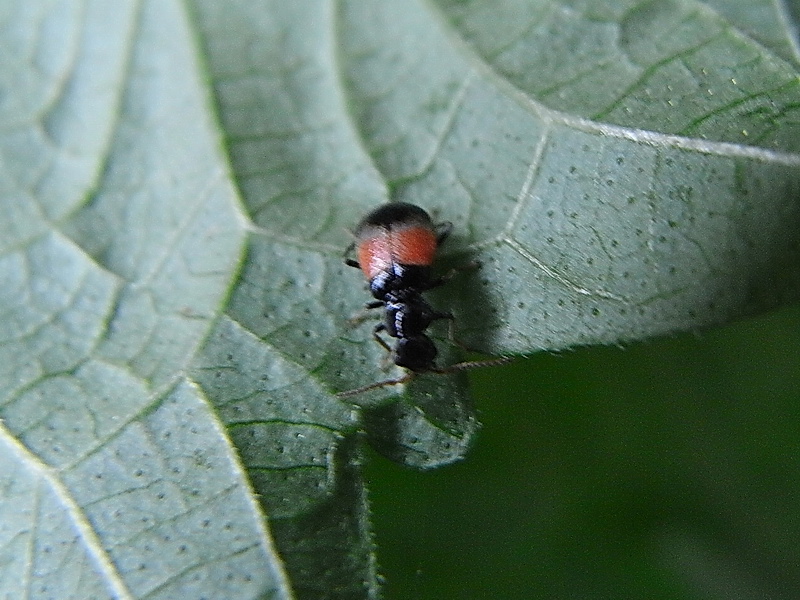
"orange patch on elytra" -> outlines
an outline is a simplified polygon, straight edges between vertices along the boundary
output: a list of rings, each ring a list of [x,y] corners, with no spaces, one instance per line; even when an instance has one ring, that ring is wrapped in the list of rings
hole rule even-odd
[[[369,281],[372,281],[376,276],[390,268],[392,263],[392,255],[390,239],[388,232],[363,240],[358,246],[357,254],[360,267]]]
[[[437,247],[437,241],[435,233],[430,228],[413,226],[392,231],[392,253],[395,262],[405,265],[427,266],[432,264]]]
[[[404,227],[400,226],[388,230],[376,228],[373,235],[364,239],[358,244],[357,255],[359,264],[366,277],[371,281],[378,275],[391,269],[394,264],[420,266],[427,266],[432,264],[437,247],[436,233],[429,228],[417,226]]]

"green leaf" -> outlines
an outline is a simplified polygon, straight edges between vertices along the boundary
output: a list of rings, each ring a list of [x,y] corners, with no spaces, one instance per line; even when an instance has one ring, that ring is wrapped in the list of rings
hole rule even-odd
[[[472,1],[218,3],[196,0],[186,6],[168,2],[93,4],[8,3],[0,12],[0,191],[0,410],[4,492],[0,495],[1,589],[9,597],[39,594],[63,597],[376,597],[377,579],[362,470],[362,438],[396,462],[424,470],[463,459],[478,426],[463,377],[421,377],[401,389],[384,388],[341,401],[333,393],[390,378],[367,324],[352,319],[368,296],[360,274],[341,263],[351,229],[367,209],[391,199],[418,203],[455,227],[443,251],[442,269],[477,260],[482,268],[464,271],[430,298],[456,315],[456,339],[484,353],[517,354],[631,340],[718,324],[795,300],[800,293],[798,71],[789,18],[764,1],[748,12],[730,2]],[[446,365],[461,360],[441,329],[433,329]]]
[[[3,16],[2,188],[3,208],[0,267],[0,372],[1,406],[0,585],[3,597],[114,598],[216,597],[220,598],[291,597],[283,568],[230,439],[204,394],[184,373],[216,319],[241,256],[244,232],[199,76],[186,16],[176,7],[123,3],[52,7],[33,2],[6,6]]]

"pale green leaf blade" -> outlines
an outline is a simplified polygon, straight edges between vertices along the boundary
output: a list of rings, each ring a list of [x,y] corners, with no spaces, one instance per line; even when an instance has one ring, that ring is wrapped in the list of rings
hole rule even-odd
[[[282,566],[227,435],[203,394],[184,376],[187,363],[208,333],[241,257],[244,225],[225,171],[197,70],[186,16],[176,4],[50,5],[34,2],[12,6],[4,14],[4,89],[2,182],[4,214],[0,267],[1,359],[0,438],[3,481],[0,508],[3,565],[0,589],[6,597],[109,598],[219,597],[236,598],[290,597]]]
[[[382,181],[362,150],[343,108],[331,56],[330,6],[313,5],[319,17],[309,21],[308,6],[283,3],[226,5],[210,2],[193,3],[232,166],[252,224],[246,256],[223,318],[195,363],[196,376],[226,422],[266,513],[273,517],[272,527],[294,589],[302,597],[376,597],[377,577],[364,484],[361,478],[360,413],[356,405],[336,399],[330,392],[331,380],[354,381],[354,373],[342,373],[343,340],[336,338],[353,307],[344,302],[352,285],[344,276],[340,250],[354,217],[384,193]]]
[[[430,297],[433,305],[456,313],[456,338],[472,348],[495,353],[525,353],[589,343],[613,343],[717,324],[797,299],[799,293],[797,71],[790,26],[778,32],[768,24],[787,19],[761,3],[758,17],[703,3],[384,2],[371,1],[215,4],[198,0],[188,7],[153,2],[73,9],[70,4],[5,11],[2,18],[22,34],[2,37],[4,98],[0,144],[4,219],[0,225],[0,288],[3,441],[19,478],[72,505],[59,516],[65,527],[78,527],[75,596],[103,588],[119,596],[231,591],[221,579],[246,582],[236,594],[289,596],[281,560],[300,596],[375,597],[377,578],[361,467],[360,432],[388,457],[421,469],[462,459],[478,426],[471,403],[459,378],[419,378],[394,405],[388,388],[342,402],[331,394],[398,375],[382,369],[383,350],[371,341],[369,324],[350,321],[367,298],[361,274],[341,264],[350,230],[367,209],[389,199],[415,201],[455,227],[443,251],[442,268],[480,260]],[[139,476],[161,478],[187,452],[212,473],[204,488],[190,485],[199,473],[171,473],[188,499],[145,486],[170,505],[237,506],[236,521],[211,534],[201,528],[185,527],[187,554],[158,520],[159,545],[170,557],[136,574],[129,567],[156,545],[118,544],[91,509],[81,469],[91,457],[102,457],[101,480],[113,462],[105,452],[117,447],[125,468],[144,460],[139,448],[171,421],[177,431],[146,452],[162,461]],[[434,332],[445,365],[458,360],[440,329]],[[4,499],[4,527],[17,518],[11,491]],[[261,519],[273,515],[279,559]],[[257,508],[238,468],[240,460],[261,503]],[[182,429],[167,407],[198,425]],[[210,538],[220,547],[199,549]]]
[[[686,0],[657,2],[571,1],[560,3],[540,1],[463,2],[452,0],[436,2],[444,11],[447,26],[475,52],[483,70],[511,84],[526,96],[557,112],[632,128],[793,152],[798,151],[797,100],[799,92],[796,50],[791,63],[785,62],[792,43],[792,29],[784,27],[773,29],[789,18],[773,3],[756,2],[758,16],[728,9],[723,1],[717,13],[708,3]],[[770,29],[770,47],[762,46],[758,38]]]
[[[484,264],[467,286],[449,288],[462,340],[487,352],[524,352],[534,348],[554,349],[589,343],[611,343],[712,325],[768,309],[799,297],[800,155],[796,154],[795,114],[800,91],[796,69],[698,3],[673,2],[681,14],[669,14],[654,3],[631,7],[611,3],[441,2],[441,7],[353,1],[345,3],[340,22],[351,99],[365,142],[398,198],[438,208],[464,237],[454,242]],[[696,87],[684,91],[692,101],[669,103],[678,83],[667,67],[681,63],[681,56],[658,46],[658,41],[702,46],[709,78],[725,75],[749,86],[754,102],[711,103]],[[646,95],[595,65],[601,58],[610,70],[626,63],[612,54],[621,51],[620,31],[636,31],[639,52],[671,56],[671,61],[655,62],[648,76],[669,79],[673,88],[650,86]],[[594,104],[627,106],[625,120],[599,113]],[[713,46],[704,43],[711,23],[720,29]],[[566,77],[572,68],[587,77]],[[774,108],[759,110],[762,99]],[[609,48],[603,59],[597,47]],[[559,77],[570,85],[555,86]]]

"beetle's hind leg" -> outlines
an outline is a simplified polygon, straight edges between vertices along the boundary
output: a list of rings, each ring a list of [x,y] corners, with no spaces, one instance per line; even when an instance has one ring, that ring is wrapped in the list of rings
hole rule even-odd
[[[382,331],[386,331],[386,324],[382,322],[376,325],[373,330],[373,338],[386,352],[381,362],[381,366],[382,370],[387,371],[394,363],[393,359],[394,357],[394,351],[390,345],[378,334]]]
[[[386,325],[383,323],[379,323],[374,327],[373,332],[373,337],[375,341],[385,349],[388,353],[392,353],[392,348],[378,333],[386,330]]]

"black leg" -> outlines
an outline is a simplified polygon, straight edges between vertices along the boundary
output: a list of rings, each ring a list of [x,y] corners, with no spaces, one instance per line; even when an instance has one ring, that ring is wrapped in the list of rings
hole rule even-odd
[[[344,252],[345,264],[352,267],[356,268],[360,268],[360,264],[355,260],[346,257],[352,253],[355,248],[355,241],[352,241],[347,247]]]
[[[392,351],[391,347],[389,346],[383,338],[378,335],[380,331],[385,331],[386,327],[384,323],[380,323],[376,325],[373,331],[373,337],[387,352],[391,353]]]

